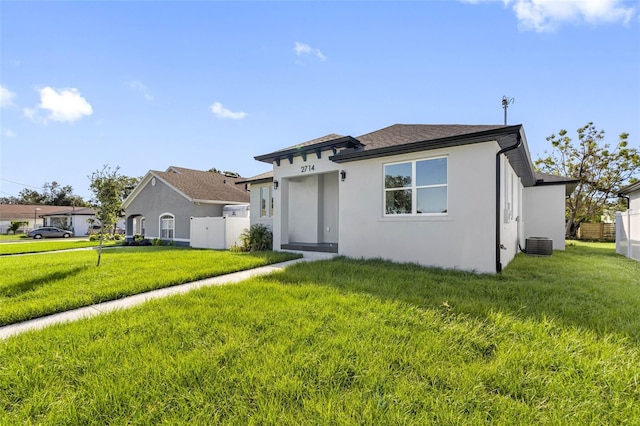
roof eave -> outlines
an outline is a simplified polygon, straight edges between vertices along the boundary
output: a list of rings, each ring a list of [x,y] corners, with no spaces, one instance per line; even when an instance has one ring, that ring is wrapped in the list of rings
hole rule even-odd
[[[357,147],[364,145],[360,141],[350,136],[345,136],[339,138],[304,146],[292,148],[280,151],[276,151],[271,153],[254,157],[255,160],[271,164],[276,160],[289,159],[296,155],[299,155],[303,153],[314,153],[328,149],[334,148]]]
[[[571,179],[566,181],[546,182],[536,182],[535,187],[548,186],[555,186],[564,185],[566,189],[565,190],[565,194],[568,198],[576,188],[579,182],[580,181]]]
[[[640,180],[638,181],[633,183],[623,188],[619,191],[619,194],[627,195],[638,190],[640,190]]]
[[[248,180],[236,182],[236,185],[245,184],[257,184],[271,182],[273,181],[273,177],[267,177],[269,178],[265,178],[250,180],[252,179]]]
[[[195,199],[192,200],[193,203],[208,204],[224,204],[241,205],[248,204],[251,202],[249,201],[233,201],[217,200]]]
[[[497,130],[491,130],[469,134],[456,136],[452,136],[436,139],[420,141],[404,144],[374,149],[343,153],[339,153],[330,157],[330,160],[338,163],[342,163],[367,159],[414,152],[459,146],[473,143],[486,142],[498,139],[498,137],[513,133],[516,130],[520,130],[522,126],[516,125]]]

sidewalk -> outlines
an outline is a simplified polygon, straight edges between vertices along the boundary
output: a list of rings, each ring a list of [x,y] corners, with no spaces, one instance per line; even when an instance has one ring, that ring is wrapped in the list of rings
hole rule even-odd
[[[138,305],[150,300],[185,293],[198,288],[210,286],[216,286],[235,283],[257,276],[264,275],[281,270],[290,265],[301,262],[317,260],[324,257],[309,256],[284,262],[210,278],[147,292],[111,301],[105,302],[18,323],[0,327],[0,340],[31,330],[41,329],[54,324],[64,323],[95,316],[108,312],[127,308]]]

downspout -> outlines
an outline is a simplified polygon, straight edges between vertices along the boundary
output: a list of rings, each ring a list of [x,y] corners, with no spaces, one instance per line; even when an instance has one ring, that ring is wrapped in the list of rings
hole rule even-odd
[[[501,189],[501,174],[500,159],[501,155],[509,151],[516,149],[521,146],[522,140],[519,132],[518,134],[516,143],[510,146],[504,148],[497,152],[496,157],[496,204],[495,219],[496,229],[495,227],[496,235],[495,247],[496,267],[496,273],[502,273],[501,254],[501,231],[500,233],[501,226],[500,215],[501,205],[500,201]]]
[[[627,203],[627,236],[628,234],[627,243],[627,258],[631,258],[632,253],[631,230],[631,220],[630,200],[630,196],[627,196],[619,192],[618,197],[626,199]]]

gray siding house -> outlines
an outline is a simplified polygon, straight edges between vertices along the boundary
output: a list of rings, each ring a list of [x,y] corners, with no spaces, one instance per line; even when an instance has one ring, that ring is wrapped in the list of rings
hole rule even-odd
[[[224,205],[249,204],[249,193],[244,186],[235,184],[243,178],[228,176],[218,173],[171,166],[165,172],[150,170],[123,203],[125,214],[127,240],[132,240],[136,234],[149,239],[157,238],[167,241],[172,241],[179,245],[190,245],[191,217],[222,217]]]
[[[261,220],[272,225],[274,250],[329,252],[356,258],[382,258],[396,261],[490,273],[500,272],[515,256],[529,237],[551,239],[554,250],[564,250],[564,225],[565,196],[573,190],[575,182],[565,178],[534,173],[523,127],[495,125],[414,125],[398,124],[357,137],[332,134],[254,158],[273,167],[272,181],[266,176],[251,183],[251,224]],[[272,193],[272,206],[264,208]]]

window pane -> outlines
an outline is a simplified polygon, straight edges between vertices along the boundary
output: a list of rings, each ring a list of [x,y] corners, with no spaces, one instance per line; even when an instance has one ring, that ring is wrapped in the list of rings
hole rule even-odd
[[[417,190],[417,213],[427,214],[428,213],[447,213],[447,187],[433,187],[431,188],[421,188]]]
[[[411,177],[412,171],[412,163],[400,163],[402,164],[385,165],[385,188],[397,188],[410,187],[412,181]]]
[[[267,187],[262,187],[261,190],[261,199],[260,201],[261,205],[261,209],[260,216],[263,217],[267,217],[267,207],[269,188]]]
[[[174,232],[174,218],[168,215],[160,217],[160,238],[167,239],[173,239]]]
[[[385,210],[386,214],[410,214],[412,211],[412,199],[411,190],[395,190],[391,191],[387,191],[385,197],[386,195]]]
[[[447,184],[447,158],[439,158],[437,159],[433,159],[416,162],[416,182],[417,186],[437,185],[442,184]]]

